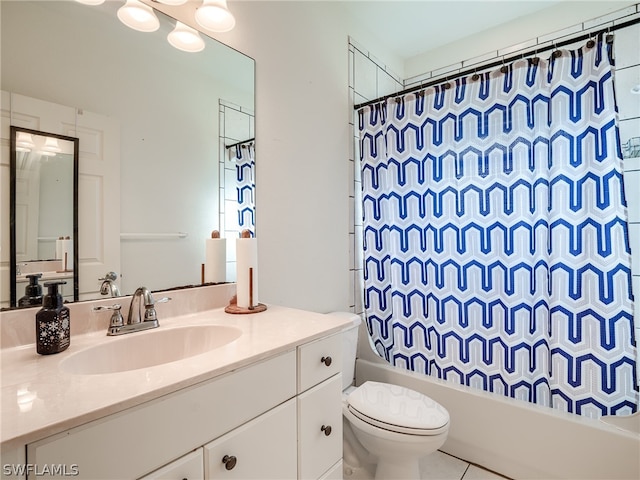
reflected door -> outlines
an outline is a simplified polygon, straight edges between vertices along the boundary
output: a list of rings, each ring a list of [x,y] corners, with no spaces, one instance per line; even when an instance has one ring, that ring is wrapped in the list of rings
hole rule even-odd
[[[120,124],[112,118],[85,111],[77,116],[77,135],[80,139],[79,168],[79,212],[79,249],[80,263],[79,280],[80,300],[100,298],[100,278],[110,271],[121,273],[120,214]],[[115,281],[120,286],[120,280]]]

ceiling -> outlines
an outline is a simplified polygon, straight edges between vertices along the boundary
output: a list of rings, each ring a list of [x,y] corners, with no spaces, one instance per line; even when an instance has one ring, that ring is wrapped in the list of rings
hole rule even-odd
[[[392,53],[403,59],[407,59],[451,42],[558,4],[562,0],[497,0],[398,0],[394,1],[374,0],[349,0],[344,4],[348,11],[362,22],[372,35],[382,40]]]

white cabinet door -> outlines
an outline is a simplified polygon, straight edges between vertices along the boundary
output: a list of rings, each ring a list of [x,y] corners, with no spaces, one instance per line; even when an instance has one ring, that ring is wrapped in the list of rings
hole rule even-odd
[[[208,444],[204,446],[205,458],[205,478],[209,479],[278,480],[295,479],[297,475],[296,442],[296,400],[292,399]]]
[[[198,449],[145,476],[139,480],[202,480],[204,476],[203,449],[198,447]]]
[[[341,391],[342,381],[340,373],[330,379],[305,392],[298,397],[299,478],[306,480],[319,478],[337,462],[342,458],[342,443],[343,439]]]

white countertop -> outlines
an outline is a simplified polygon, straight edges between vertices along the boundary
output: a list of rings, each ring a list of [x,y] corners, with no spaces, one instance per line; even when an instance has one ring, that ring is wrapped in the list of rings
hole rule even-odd
[[[188,325],[216,324],[234,326],[242,330],[242,335],[232,342],[209,352],[166,364],[137,370],[108,374],[84,375],[64,373],[60,368],[60,362],[73,353],[95,345],[116,340],[122,337],[108,337],[105,330],[71,336],[71,345],[66,351],[52,355],[38,355],[34,344],[23,345],[2,349],[1,409],[0,442],[4,444],[28,443],[142,403],[174,391],[193,385],[282,352],[293,350],[297,346],[325,335],[341,331],[352,323],[346,318],[269,305],[265,313],[232,315],[220,308],[164,319],[160,317],[160,329]],[[124,335],[144,335],[145,331]]]

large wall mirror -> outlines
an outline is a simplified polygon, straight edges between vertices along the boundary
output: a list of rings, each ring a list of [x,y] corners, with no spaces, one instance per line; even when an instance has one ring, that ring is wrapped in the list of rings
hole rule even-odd
[[[0,267],[0,307],[10,306],[10,273],[20,267],[10,257],[9,220],[10,136],[9,125],[78,139],[78,242],[75,286],[80,300],[101,298],[102,279],[110,272],[116,272],[117,292],[126,296],[142,285],[154,290],[201,284],[201,266],[205,258],[205,241],[214,229],[225,231],[225,200],[229,196],[222,164],[227,156],[226,143],[242,142],[253,137],[254,60],[204,35],[205,49],[197,53],[180,52],[167,42],[167,34],[176,26],[173,19],[156,11],[162,25],[158,31],[143,34],[120,23],[115,14],[124,1],[109,1],[97,7],[70,1],[0,2],[2,114],[2,196]],[[221,113],[221,102],[249,115],[242,114],[240,123],[221,125],[231,117]],[[229,251],[230,264],[235,253]]]
[[[78,189],[77,181],[78,153],[78,139],[70,137],[11,126],[10,131],[10,271],[10,306],[33,306],[40,303],[42,292],[42,283],[54,280],[63,280],[62,293],[67,300],[79,300],[77,277],[78,273],[74,266],[78,259],[77,233]]]

